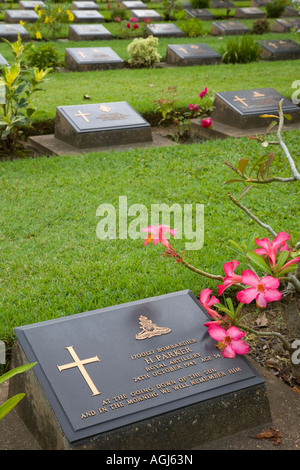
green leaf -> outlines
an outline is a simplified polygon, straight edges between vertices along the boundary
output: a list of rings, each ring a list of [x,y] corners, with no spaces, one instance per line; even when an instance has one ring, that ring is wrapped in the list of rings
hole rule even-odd
[[[289,251],[285,250],[281,252],[278,258],[278,260],[276,266],[276,270],[279,270],[285,263],[289,255]]]
[[[244,158],[240,160],[239,160],[238,164],[238,168],[239,170],[243,175],[244,176],[245,171],[249,162],[249,159],[245,158]]]
[[[229,240],[230,243],[235,247],[234,251],[236,251],[236,252],[244,257],[246,256],[246,252],[245,248],[241,246],[233,240]]]
[[[16,368],[11,370],[0,377],[0,384],[16,375],[24,372],[30,369],[37,364],[36,362],[34,363],[32,363],[20,366]]]
[[[265,261],[261,256],[254,252],[248,252],[247,255],[247,257],[264,271],[271,275],[273,274],[272,271]]]
[[[280,277],[289,272],[295,271],[297,268],[297,264],[292,264],[294,265],[291,265],[281,271],[276,275]]]
[[[12,397],[0,406],[0,420],[1,420],[14,408],[25,395],[25,393],[21,393]]]

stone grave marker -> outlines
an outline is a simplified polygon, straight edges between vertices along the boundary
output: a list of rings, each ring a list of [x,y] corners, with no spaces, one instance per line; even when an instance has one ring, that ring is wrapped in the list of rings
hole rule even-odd
[[[114,102],[110,103],[64,106],[58,107],[56,112],[55,137],[77,148],[88,148],[101,147],[134,143],[139,142],[150,142],[152,139],[151,129],[149,123],[141,116],[126,102]]]
[[[211,21],[215,19],[215,17],[209,10],[205,9],[186,9],[185,11],[187,14],[188,18],[194,18],[202,20],[206,20]]]
[[[41,8],[45,7],[45,3],[41,0],[21,0],[23,1],[19,1],[19,9],[25,10],[27,9],[31,10],[35,10],[36,6],[40,8]]]
[[[159,13],[154,10],[150,9],[135,9],[131,10],[131,15],[136,18],[140,21],[142,22],[148,19],[152,21],[162,21],[163,19],[160,15]]]
[[[112,35],[103,25],[99,24],[86,25],[80,24],[82,25],[69,25],[69,34],[68,36],[70,40],[90,40],[107,39],[111,39]]]
[[[0,69],[3,65],[4,66],[8,69],[10,66],[8,62],[6,60],[2,55],[1,53],[0,55]]]
[[[256,7],[247,7],[245,8],[236,8],[235,12],[235,16],[236,18],[247,19],[251,19],[262,18],[266,16],[265,12]]]
[[[74,15],[74,22],[79,23],[100,23],[105,21],[104,17],[96,10],[72,10],[72,14]]]
[[[211,0],[210,3],[210,8],[215,8],[219,9],[223,8],[226,9],[231,8],[235,8],[235,6],[231,1],[227,0]]]
[[[30,36],[28,32],[22,25],[18,24],[0,24],[0,42],[2,38],[6,39],[10,42],[14,42],[18,40],[18,36],[19,34],[22,40],[23,41],[28,41],[30,40]]]
[[[150,35],[152,35],[156,37],[182,37],[184,36],[184,32],[179,28],[175,25],[171,23],[165,23],[163,24],[160,23],[156,24],[151,24],[147,25],[147,31],[148,31]]]
[[[242,23],[235,21],[224,21],[220,22],[213,22],[212,25],[211,34],[214,35],[240,35],[248,33],[250,33],[250,29],[245,25]]]
[[[285,40],[279,39],[281,40],[269,40],[259,41],[259,43],[262,48],[261,58],[271,60],[291,60],[300,59],[300,45],[292,40]]]
[[[124,61],[109,47],[90,47],[86,48],[66,48],[65,53],[65,64],[70,70],[79,72],[84,71],[113,69],[120,68],[124,68]]]
[[[272,0],[251,0],[251,5],[249,6],[254,7],[265,7],[267,3],[271,3]]]
[[[21,21],[23,21],[28,23],[32,23],[36,21],[39,17],[37,13],[33,10],[5,10],[5,16],[4,18],[5,22],[10,23],[18,23]]]
[[[264,114],[274,114],[278,115],[278,103],[284,98],[283,103],[283,112],[292,115],[292,121],[286,121],[286,125],[292,124],[300,122],[300,108],[282,95],[272,88],[257,89],[245,90],[216,93],[214,104],[214,109],[211,115],[212,121],[223,123],[229,126],[240,129],[253,129],[257,128],[266,129],[268,125],[273,119],[271,118],[259,118]]]
[[[289,19],[280,18],[276,18],[273,23],[272,32],[277,32],[281,33],[286,32],[290,32],[292,28],[297,28],[297,30],[300,26],[300,20],[297,20],[293,18]]]
[[[297,11],[292,5],[287,5],[289,6],[286,6],[282,14],[283,17],[298,17],[299,15],[298,9]]]
[[[181,66],[198,65],[208,65],[217,64],[221,63],[222,59],[221,55],[205,44],[183,44],[181,45],[175,44],[171,45],[168,45],[166,58],[166,62],[169,63]]]
[[[99,7],[96,2],[92,1],[73,1],[71,5],[71,8],[74,10],[99,10]]]
[[[144,2],[140,1],[123,1],[122,4],[124,7],[131,10],[132,9],[147,9],[148,7]]]
[[[31,370],[10,379],[10,396],[24,389],[27,394],[15,408],[43,450],[95,449],[108,450],[191,449],[198,445],[270,422],[271,418],[264,380],[245,356],[237,356],[232,359],[224,358],[208,334],[204,323],[210,318],[190,291],[182,291],[79,314],[15,328],[17,339],[13,353],[13,367],[29,362],[38,362]]]

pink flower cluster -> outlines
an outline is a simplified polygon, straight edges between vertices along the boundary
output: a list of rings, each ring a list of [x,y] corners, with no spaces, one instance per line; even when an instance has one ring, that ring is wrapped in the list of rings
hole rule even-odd
[[[212,126],[212,122],[211,118],[206,118],[208,119],[202,119],[201,126],[203,128],[208,128]],[[199,110],[199,105],[197,104],[190,103],[189,105],[189,109],[197,113]],[[199,97],[202,99],[207,94],[208,90],[208,88],[206,87],[199,93]]]
[[[134,23],[133,25],[133,29],[138,29],[139,27],[138,23],[137,25],[138,21],[138,18],[132,17],[128,20],[131,22],[130,24],[129,21],[126,25],[129,30],[131,28],[131,23],[133,23]]]
[[[224,264],[225,277],[223,279],[223,284],[218,285],[218,296],[222,295],[225,290],[230,286],[236,284],[244,284],[246,288],[239,291],[236,296],[238,301],[243,304],[248,304],[255,300],[258,308],[265,308],[268,302],[273,302],[281,299],[282,294],[278,289],[280,285],[280,280],[272,276],[266,276],[259,278],[252,270],[245,270],[239,275],[235,273],[235,270],[240,263],[235,260]],[[203,289],[200,295],[200,302],[214,321],[208,322],[204,325],[208,327],[208,332],[211,337],[218,341],[218,348],[221,350],[224,357],[234,357],[236,353],[241,354],[246,354],[250,348],[240,339],[246,334],[234,326],[230,326],[227,330],[219,326],[224,322],[224,318],[211,308],[214,305],[221,302],[214,296],[210,296],[213,290],[207,289]],[[270,266],[275,268],[276,264],[276,254],[285,250],[290,251],[285,242],[291,237],[286,232],[280,232],[272,242],[265,238],[261,240],[255,239],[256,244],[261,247],[253,251],[263,256],[268,260]],[[285,263],[279,270],[279,272],[293,264],[300,263],[300,256]]]

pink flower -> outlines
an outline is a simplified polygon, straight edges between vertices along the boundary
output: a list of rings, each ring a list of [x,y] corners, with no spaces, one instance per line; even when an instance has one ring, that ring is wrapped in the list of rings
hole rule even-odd
[[[131,17],[129,21],[134,22],[138,22],[138,18],[132,17]]]
[[[255,239],[256,244],[262,248],[256,249],[255,248],[254,252],[260,255],[268,256],[271,266],[275,267],[276,263],[276,254],[278,251],[289,250],[289,249],[285,242],[290,238],[289,234],[283,232],[279,232],[273,241],[271,242],[266,238],[260,239],[262,240]]]
[[[134,30],[135,29],[139,28],[139,25],[135,23],[133,26]]]
[[[199,97],[202,99],[206,94],[208,90],[206,86],[204,89],[204,90],[199,93]]]
[[[212,126],[212,122],[211,118],[206,118],[208,119],[203,119],[201,125],[202,128],[207,128],[211,126]]]
[[[177,235],[176,234],[176,229],[170,229],[170,227],[165,225],[159,225],[157,226],[151,225],[146,228],[141,230],[145,232],[148,232],[149,234],[144,240],[144,246],[153,241],[154,246],[155,245],[159,242],[161,242],[166,248],[171,249],[172,249],[170,244],[168,240],[166,238],[164,234],[165,233],[169,233],[173,236]]]
[[[223,278],[223,283],[222,285],[218,285],[218,296],[222,295],[226,288],[234,284],[243,282],[242,281],[242,276],[234,273],[235,268],[240,264],[238,261],[234,260],[231,262],[226,262],[224,265],[224,271],[226,275],[224,279]]]
[[[246,270],[242,272],[242,281],[245,285],[249,285],[250,287],[238,292],[237,298],[240,302],[248,304],[255,299],[257,307],[261,308],[265,308],[268,302],[270,302],[278,300],[282,297],[282,293],[277,290],[280,284],[280,280],[272,277],[273,276],[266,276],[260,279],[250,270]]]
[[[210,297],[212,290],[207,288],[201,291],[199,300],[201,304],[206,310],[209,315],[216,320],[221,320],[222,316],[220,315],[214,310],[210,308],[213,305],[221,302],[214,296]],[[208,322],[203,325],[207,326],[211,323],[215,323],[213,322]]]
[[[131,26],[130,23],[126,23],[128,24],[126,25],[129,30]]]
[[[116,22],[121,22],[121,19],[118,15],[115,19]]]
[[[249,350],[249,346],[243,341],[240,339],[246,334],[234,326],[232,326],[226,330],[215,323],[209,326],[208,331],[209,335],[218,342],[217,348],[221,350],[224,357],[229,358],[234,358],[236,354],[247,354]]]
[[[193,103],[189,104],[189,109],[192,110],[194,109],[194,105],[192,104]]]

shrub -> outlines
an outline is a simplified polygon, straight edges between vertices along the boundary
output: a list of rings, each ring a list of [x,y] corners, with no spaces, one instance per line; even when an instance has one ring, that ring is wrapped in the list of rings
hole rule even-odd
[[[242,36],[231,39],[227,41],[225,47],[220,48],[220,52],[224,63],[233,63],[231,64],[240,63],[246,63],[258,60],[261,54],[261,50],[257,42],[250,36]]]
[[[135,66],[152,67],[156,63],[160,62],[161,57],[157,50],[158,46],[158,39],[152,36],[147,37],[149,38],[136,38],[128,45],[127,49],[129,56],[128,64]]]
[[[59,64],[59,56],[58,52],[52,44],[46,44],[44,45],[31,47],[27,53],[27,64],[32,67],[38,67],[39,69],[52,68],[56,68]]]
[[[196,18],[190,18],[180,23],[180,29],[184,32],[185,36],[192,37],[196,37],[203,36],[204,32],[203,21],[200,20]]]
[[[258,35],[270,32],[271,28],[269,21],[268,22],[267,18],[261,18],[259,19],[253,23],[252,28],[252,33],[254,34],[258,34]]]
[[[283,0],[274,0],[271,2],[266,4],[266,9],[267,17],[272,18],[277,18],[281,16],[285,8],[286,4],[287,3]]]
[[[209,0],[191,0],[191,3],[192,7],[197,9],[208,8],[209,6]]]

